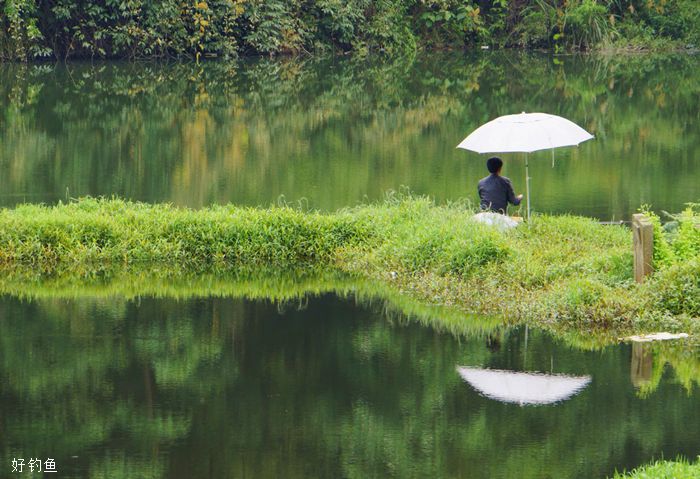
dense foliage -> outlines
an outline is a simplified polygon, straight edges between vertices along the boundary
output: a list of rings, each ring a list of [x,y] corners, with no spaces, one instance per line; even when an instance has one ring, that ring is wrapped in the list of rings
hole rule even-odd
[[[690,203],[684,211],[675,215],[667,214],[670,220],[662,226],[662,219],[647,207],[641,209],[651,220],[654,227],[654,264],[658,269],[693,260],[700,256],[700,205]]]
[[[571,0],[541,0],[530,2],[519,0],[472,0],[464,2],[453,0],[353,0],[346,2],[335,0],[167,0],[155,2],[140,0],[60,0],[53,2],[34,0],[0,0],[0,58],[23,60],[48,57],[102,57],[229,56],[245,53],[267,54],[313,52],[328,50],[364,52],[373,51],[403,52],[425,47],[460,47],[481,44],[555,48],[588,48],[620,38],[632,43],[648,44],[657,41],[697,42],[700,26],[700,14],[694,0]]]
[[[700,318],[700,211],[697,204],[690,204],[682,213],[675,215],[668,215],[671,220],[662,226],[660,217],[645,207],[644,212],[650,217],[654,226],[654,267],[660,271],[657,275],[659,285],[655,292],[656,298],[670,311],[674,313],[686,312]]]

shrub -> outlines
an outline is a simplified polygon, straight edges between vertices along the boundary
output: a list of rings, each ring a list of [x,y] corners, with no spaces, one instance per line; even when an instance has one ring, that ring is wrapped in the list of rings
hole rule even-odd
[[[670,239],[671,247],[678,262],[692,259],[700,255],[700,211],[696,212],[694,209],[699,205],[689,205],[681,214],[673,216],[678,226],[673,234],[669,235],[664,231],[667,236],[671,236]]]
[[[553,27],[556,21],[556,10],[553,8],[548,8],[548,4],[544,2],[537,2],[532,5],[526,7],[522,13],[522,19],[515,27],[515,33],[518,39],[517,43],[523,46],[531,46],[536,47],[549,46]]]
[[[570,2],[565,15],[566,31],[571,37],[570,43],[579,48],[589,48],[601,42],[611,40],[617,35],[617,31],[610,21],[608,9],[603,5],[599,4],[594,0],[582,0],[582,1]]]
[[[695,257],[694,259],[676,264],[666,268],[656,274],[650,284],[649,288],[659,306],[673,314],[687,314],[693,317],[700,318],[700,257]]]
[[[662,269],[669,266],[698,257],[700,253],[700,211],[696,211],[699,205],[691,203],[680,215],[669,215],[673,221],[662,227],[660,217],[652,211],[649,206],[644,206],[641,210],[651,221],[653,226],[654,244],[653,260],[655,269]]]

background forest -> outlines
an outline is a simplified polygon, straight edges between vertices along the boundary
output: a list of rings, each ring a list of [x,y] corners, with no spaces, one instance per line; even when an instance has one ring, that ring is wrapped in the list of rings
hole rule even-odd
[[[348,0],[160,0],[60,0],[49,2],[37,0],[0,0],[0,59],[24,61],[45,58],[135,58],[234,56],[254,54],[318,53],[327,51],[364,53],[375,52],[401,53],[424,49],[460,48],[481,45],[551,49],[555,50],[604,48],[661,49],[695,46],[700,36],[700,10],[696,0],[493,0]]]

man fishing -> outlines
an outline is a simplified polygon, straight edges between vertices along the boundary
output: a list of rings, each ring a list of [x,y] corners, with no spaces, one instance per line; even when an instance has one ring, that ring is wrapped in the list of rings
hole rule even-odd
[[[478,182],[478,189],[481,209],[485,211],[491,211],[506,215],[508,203],[518,206],[523,198],[522,194],[515,196],[512,184],[509,178],[500,175],[504,161],[497,157],[492,157],[487,160],[487,169],[491,174]]]

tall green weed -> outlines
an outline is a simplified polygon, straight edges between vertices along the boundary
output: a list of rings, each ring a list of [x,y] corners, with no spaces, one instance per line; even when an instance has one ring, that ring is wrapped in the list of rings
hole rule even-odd
[[[651,220],[653,226],[654,242],[653,260],[655,268],[660,269],[679,263],[694,259],[700,256],[700,205],[691,202],[684,211],[676,215],[668,215],[672,221],[663,226],[660,217],[647,206],[642,207],[641,211]]]

